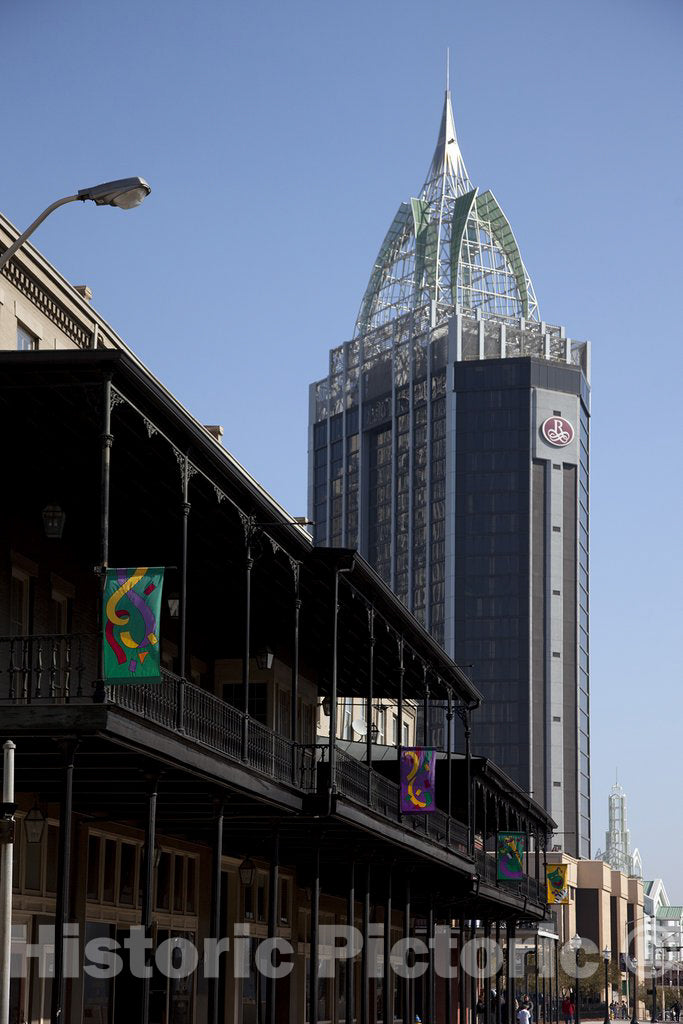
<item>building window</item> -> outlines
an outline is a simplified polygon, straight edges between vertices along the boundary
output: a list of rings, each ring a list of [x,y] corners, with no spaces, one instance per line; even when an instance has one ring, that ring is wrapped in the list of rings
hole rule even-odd
[[[341,734],[341,738],[348,740],[352,739],[352,725],[353,703],[352,699],[345,697],[343,707],[342,727]]]
[[[290,880],[282,876],[279,880],[280,891],[279,910],[280,924],[284,925],[289,924],[290,918]]]
[[[10,600],[10,633],[14,636],[26,636],[29,632],[30,604],[29,600],[30,590],[29,575],[22,570],[13,566],[12,570]]]
[[[33,351],[38,349],[38,338],[19,323],[17,325],[17,351]]]

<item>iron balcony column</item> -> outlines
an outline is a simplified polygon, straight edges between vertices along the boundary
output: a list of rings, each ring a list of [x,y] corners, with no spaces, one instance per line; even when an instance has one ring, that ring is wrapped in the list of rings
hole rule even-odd
[[[414,1015],[411,1009],[411,981],[409,977],[404,977],[403,982],[404,997],[403,1004],[403,1024],[413,1024],[414,1020]],[[411,936],[411,928],[410,924],[411,910],[411,898],[410,883],[408,878],[405,885],[404,921],[403,934],[404,940],[409,940]]]
[[[212,930],[211,937],[216,940],[220,940],[221,920],[222,886],[222,861],[224,810],[224,804],[220,802],[217,809],[214,853],[213,860],[212,896],[211,918],[212,922]],[[208,997],[209,1019],[210,1024],[219,1024],[219,1002],[220,978],[211,976],[208,980]]]
[[[363,896],[362,927],[361,974],[361,1013],[360,1018],[361,1024],[372,1024],[370,1016],[370,1001],[369,997],[370,967],[368,952],[368,942],[370,918],[370,898],[371,866],[369,861],[366,866],[364,895]]]
[[[463,952],[465,940],[464,925],[464,921],[461,916],[459,920],[458,943],[458,996],[459,1018],[460,1024],[465,1024],[466,1020],[466,980],[464,976]]]
[[[102,633],[102,624],[104,609],[104,592],[109,561],[110,501],[111,451],[114,439],[111,430],[112,375],[107,375],[104,380],[103,399],[100,468],[101,477],[100,490],[100,584],[98,606],[98,674],[93,693],[93,702],[104,703],[106,697],[104,687],[104,639]]]
[[[476,956],[472,958],[473,972],[470,979],[470,991],[471,1019],[474,1024],[477,1022],[477,1015],[476,1008],[478,1000],[478,979],[476,961]],[[476,938],[476,920],[472,919],[470,922],[470,938],[473,944],[472,948],[475,948]]]
[[[189,482],[189,460],[185,454],[183,466],[182,500],[181,505],[182,520],[181,529],[181,567],[180,590],[179,645],[179,674],[180,678],[176,716],[176,726],[178,732],[184,732],[184,709],[185,695],[184,688],[187,675],[187,655],[186,646],[187,624],[187,579],[188,557],[188,522],[191,506],[188,500]]]
[[[294,562],[292,566],[294,577],[294,608],[293,647],[290,716],[290,733],[292,741],[292,779],[296,784],[296,759],[297,745],[299,741],[298,714],[299,655],[299,640],[300,614],[302,602],[300,598],[300,570],[301,566],[299,562]]]
[[[311,891],[311,918],[310,941],[309,998],[310,1003],[309,1024],[318,1024],[319,1020],[318,1009],[318,990],[319,968],[318,952],[319,940],[319,907],[320,885],[320,850],[319,841],[316,840],[313,863],[313,881]]]
[[[354,966],[355,956],[351,956],[346,963],[345,986],[345,1020],[351,1024],[354,1018]],[[349,882],[347,896],[347,927],[355,929],[355,862],[351,860],[349,868]]]
[[[387,873],[384,918],[383,995],[383,1024],[390,1024],[393,1020],[391,982],[392,975],[391,970],[391,927],[392,905],[392,887],[391,866]]]
[[[516,997],[515,978],[515,955],[516,933],[516,924],[515,920],[508,922],[507,932],[508,944],[508,950],[507,969],[508,973],[507,984],[507,1010],[508,1024],[515,1024],[515,1014],[514,1005]]]
[[[332,689],[330,703],[330,723],[328,744],[329,756],[329,791],[330,805],[336,790],[336,747],[338,676],[338,630],[339,608],[339,570],[335,570],[334,575],[333,599],[334,603],[333,612],[332,663]]]
[[[404,649],[403,638],[401,637],[398,642],[399,663],[398,682],[397,731],[398,729],[397,744],[397,754],[400,762],[401,750],[403,743],[403,703],[404,677],[405,673],[404,662]]]
[[[434,967],[434,950],[433,946],[434,932],[434,910],[433,897],[430,892],[428,907],[427,924],[428,964],[426,978],[427,983],[426,1000],[426,1015],[427,1021],[432,1021],[434,1015],[433,1011],[434,1007],[434,982],[435,978]]]
[[[496,1001],[495,1024],[502,1024],[502,988],[501,984],[502,980],[503,962],[499,960],[496,975]],[[495,938],[497,951],[501,951],[501,921],[497,919],[495,929]]]
[[[535,942],[535,991],[534,995],[535,999],[535,1008],[536,1020],[538,1021],[539,990],[539,941],[538,930],[537,932]]]
[[[73,795],[73,781],[75,756],[77,744],[69,741],[64,747],[64,778],[60,810],[57,876],[58,880],[55,907],[54,964],[51,1003],[51,1024],[60,1024],[66,1019],[65,1008],[64,933],[70,909],[70,898]]]
[[[242,680],[243,690],[242,754],[242,759],[246,764],[249,759],[248,749],[249,743],[249,697],[250,675],[250,638],[251,616],[251,575],[254,562],[252,555],[251,541],[254,527],[250,519],[245,526],[245,616],[244,639],[243,666]]]
[[[490,950],[491,938],[491,923],[489,919],[484,920],[484,936],[486,947],[486,975],[484,981],[484,988],[485,992],[484,999],[484,1024],[492,1024],[491,1019],[492,984],[491,985],[490,964],[491,954]]]
[[[451,687],[448,688],[447,709],[447,809],[446,842],[449,846],[450,832],[450,826],[452,814],[452,724],[454,715],[453,712],[453,699]]]
[[[156,816],[158,789],[158,779],[152,779],[148,794],[147,818],[145,833],[142,890],[141,924],[144,931],[144,936],[147,940],[152,937],[152,929],[154,869],[156,846]],[[150,984],[151,977],[144,977],[142,981],[141,1024],[148,1024],[149,1018]],[[152,959],[152,955],[148,952],[145,957],[146,963]]]
[[[273,838],[271,856],[268,899],[268,939],[272,940],[276,937],[277,919],[277,906],[279,875],[279,827],[276,826],[273,833]],[[273,975],[266,978],[266,1024],[276,1024],[276,979]],[[272,969],[268,974],[273,974]]]
[[[465,739],[466,771],[467,813],[468,845],[468,853],[471,858],[474,852],[473,829],[472,796],[471,744],[471,719],[469,707],[464,711]]]
[[[372,766],[372,715],[373,705],[375,637],[374,628],[374,608],[369,608],[368,613],[369,646],[368,659],[368,690],[366,702],[366,723],[367,727],[366,740],[366,760],[368,768],[368,789],[369,807],[371,804],[371,774],[370,770]]]

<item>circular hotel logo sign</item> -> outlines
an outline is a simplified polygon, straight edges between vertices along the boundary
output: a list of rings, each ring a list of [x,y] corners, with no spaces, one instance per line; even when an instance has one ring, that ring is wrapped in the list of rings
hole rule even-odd
[[[547,442],[556,447],[563,447],[571,443],[574,438],[574,429],[571,423],[565,418],[554,416],[545,420],[541,428],[542,435]]]

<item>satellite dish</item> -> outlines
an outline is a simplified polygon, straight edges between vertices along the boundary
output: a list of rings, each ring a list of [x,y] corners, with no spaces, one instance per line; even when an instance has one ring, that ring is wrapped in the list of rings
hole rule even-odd
[[[367,735],[367,724],[364,720],[360,719],[356,719],[352,721],[352,728],[354,732],[361,736]]]

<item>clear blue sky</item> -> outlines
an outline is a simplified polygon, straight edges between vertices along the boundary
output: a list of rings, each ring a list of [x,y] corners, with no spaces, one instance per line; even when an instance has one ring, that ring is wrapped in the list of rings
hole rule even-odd
[[[514,228],[546,321],[565,324],[571,337],[593,341],[592,590],[592,723],[594,847],[603,846],[607,792],[617,768],[630,800],[630,824],[648,875],[664,875],[672,900],[683,903],[679,866],[683,831],[680,791],[681,739],[681,376],[683,4],[678,0],[489,0],[485,3],[391,0],[249,0],[147,0],[5,0],[2,13],[3,67],[1,210],[22,228],[52,199],[105,179],[141,173],[153,185],[152,197],[135,213],[77,205],[59,211],[39,230],[34,241],[73,283],[91,285],[96,308],[201,420],[225,425],[225,443],[294,515],[306,512],[307,384],[325,373],[328,348],[349,338],[372,262],[397,204],[415,194],[429,165],[441,110],[446,45],[452,50],[452,90],[459,138],[472,181],[495,192]]]

